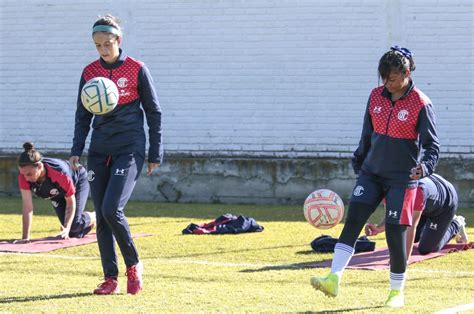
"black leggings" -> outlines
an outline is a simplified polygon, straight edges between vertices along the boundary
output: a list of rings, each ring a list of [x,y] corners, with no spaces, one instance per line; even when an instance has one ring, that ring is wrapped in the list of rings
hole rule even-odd
[[[346,218],[344,227],[339,238],[338,242],[353,247],[355,246],[355,243],[368,219],[375,210],[378,205],[370,205],[362,203],[351,202],[349,205],[348,213]]]
[[[370,205],[362,203],[350,202],[348,212],[344,227],[339,238],[338,242],[354,247],[355,243],[368,219],[378,206],[376,205]],[[406,226],[402,225],[386,224],[386,237],[390,255],[390,271],[394,273],[404,273],[406,269]]]

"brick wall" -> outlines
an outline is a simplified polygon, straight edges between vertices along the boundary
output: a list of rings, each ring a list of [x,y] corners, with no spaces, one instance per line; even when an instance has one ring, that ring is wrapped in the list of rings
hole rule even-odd
[[[408,46],[414,51],[417,65],[413,80],[435,103],[443,154],[471,159],[474,155],[473,66],[473,4],[471,0],[367,0],[363,1],[257,0],[250,1],[218,0],[119,1],[1,0],[0,8],[0,153],[18,153],[24,140],[32,140],[41,151],[67,152],[71,144],[77,88],[82,68],[97,57],[90,33],[91,27],[98,14],[110,13],[121,16],[125,33],[123,47],[129,54],[145,62],[153,74],[162,106],[165,149],[168,154],[269,156],[291,157],[298,156],[348,156],[358,144],[364,109],[370,90],[378,84],[376,69],[378,60],[391,44]]]

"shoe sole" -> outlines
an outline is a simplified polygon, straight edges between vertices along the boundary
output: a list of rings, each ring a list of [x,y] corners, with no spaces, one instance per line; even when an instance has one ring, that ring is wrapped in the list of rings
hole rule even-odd
[[[394,305],[385,304],[385,307],[390,308],[399,308],[404,307],[404,304],[400,304]]]
[[[93,293],[95,295],[111,295],[120,294],[120,290],[115,290],[117,291],[114,291],[110,293],[96,293],[94,290]]]
[[[311,279],[311,284],[315,290],[321,291],[322,292],[327,296],[334,298],[338,295],[337,294],[333,294],[326,291],[319,281],[315,279]]]

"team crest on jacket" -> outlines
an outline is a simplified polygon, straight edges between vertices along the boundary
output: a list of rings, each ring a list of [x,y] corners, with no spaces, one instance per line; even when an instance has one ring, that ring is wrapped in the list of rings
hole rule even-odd
[[[128,83],[128,79],[124,77],[122,77],[117,80],[117,85],[119,88],[123,88],[127,87]]]
[[[398,113],[397,118],[401,121],[405,121],[409,118],[408,117],[409,114],[407,110],[400,110]]]
[[[51,196],[55,196],[59,194],[59,190],[55,188],[54,188],[50,190],[50,194]]]

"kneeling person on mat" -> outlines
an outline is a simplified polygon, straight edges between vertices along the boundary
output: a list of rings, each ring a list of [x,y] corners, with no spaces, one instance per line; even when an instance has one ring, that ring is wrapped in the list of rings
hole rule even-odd
[[[413,243],[418,243],[418,250],[420,254],[424,255],[441,250],[449,241],[455,237],[457,243],[468,243],[467,234],[465,228],[465,217],[455,215],[458,205],[458,196],[456,191],[452,184],[438,174],[433,174],[419,180],[414,206],[413,225],[407,229],[406,245],[408,261],[412,253]],[[385,231],[385,221],[383,220],[379,225],[367,224],[365,227],[365,232],[367,236],[373,236]]]
[[[61,223],[59,236],[66,239],[71,237],[82,238],[95,226],[96,217],[94,212],[84,212],[89,192],[89,183],[87,179],[87,170],[81,166],[78,170],[72,171],[68,162],[60,159],[48,158],[44,158],[39,152],[34,149],[33,144],[28,142],[23,145],[25,151],[19,156],[18,163],[19,173],[18,180],[22,198],[23,218],[23,227],[22,240],[15,241],[15,243],[24,243],[29,242],[30,231],[32,223],[33,211],[32,192],[41,198],[50,199],[52,204]]]

